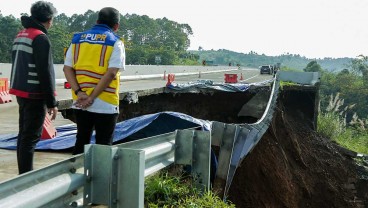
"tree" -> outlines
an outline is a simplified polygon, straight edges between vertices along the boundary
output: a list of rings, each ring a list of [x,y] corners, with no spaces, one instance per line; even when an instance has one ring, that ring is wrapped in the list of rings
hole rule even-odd
[[[305,68],[304,67],[303,71],[308,72],[322,72],[323,70],[319,64],[318,65],[317,61],[313,60],[314,61],[309,62]]]
[[[66,30],[62,28],[64,27],[53,27],[48,31],[48,35],[52,44],[52,48],[53,58],[55,64],[63,64],[64,62],[64,48],[66,48],[70,46],[72,34],[64,31]]]
[[[354,72],[355,71],[357,73],[362,75],[363,76],[364,86],[367,87],[368,87],[368,67],[367,63],[368,59],[368,56],[360,55],[356,58],[357,59],[352,60],[351,66]]]
[[[368,88],[364,84],[364,77],[358,74],[353,71],[353,73],[346,68],[338,73],[326,72],[322,73],[320,93],[321,97],[321,109],[325,109],[328,104],[329,96],[339,93],[340,98],[344,100],[344,104],[343,108],[348,106],[355,105],[355,107],[347,112],[351,115],[356,112],[359,117],[366,118],[368,117],[368,110],[366,107],[368,104]]]
[[[10,63],[11,61],[11,53],[12,45],[13,41],[17,34],[21,29],[21,25],[20,21],[11,15],[9,16],[0,16],[0,62],[6,63]]]

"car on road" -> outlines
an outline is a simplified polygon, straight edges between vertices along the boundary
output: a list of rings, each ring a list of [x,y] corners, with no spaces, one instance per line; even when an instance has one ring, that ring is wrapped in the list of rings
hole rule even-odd
[[[269,75],[273,74],[273,66],[269,65],[263,65],[259,67],[260,69],[260,74],[271,74]]]

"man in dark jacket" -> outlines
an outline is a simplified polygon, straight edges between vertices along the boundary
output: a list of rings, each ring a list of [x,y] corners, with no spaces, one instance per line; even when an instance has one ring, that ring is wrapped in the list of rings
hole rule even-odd
[[[56,10],[50,2],[38,1],[31,6],[31,16],[22,16],[21,20],[24,30],[20,31],[14,41],[12,49],[12,68],[9,93],[16,96],[19,107],[19,133],[17,143],[17,155],[19,174],[33,170],[33,158],[35,146],[40,139],[42,132],[42,126],[47,112],[52,115],[51,119],[54,120],[58,111],[55,96],[55,78],[51,48],[51,44],[47,36],[47,31],[52,25],[53,18],[56,14]]]

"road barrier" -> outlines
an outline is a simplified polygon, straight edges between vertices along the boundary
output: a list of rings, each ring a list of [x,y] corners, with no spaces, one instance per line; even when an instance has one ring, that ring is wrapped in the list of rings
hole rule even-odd
[[[8,84],[8,78],[0,78],[0,104],[2,104],[12,102],[12,99],[9,93]]]
[[[168,80],[166,86],[170,85],[173,81],[174,83],[175,78],[175,74],[168,74]]]
[[[237,79],[237,74],[225,74],[225,83],[237,83],[238,82]]]
[[[86,145],[85,153],[60,162],[39,170],[32,171],[0,184],[0,207],[62,207],[79,206],[81,197],[83,205],[94,204],[102,204],[111,207],[143,207],[144,199],[144,178],[174,163],[180,165],[190,165],[195,185],[200,190],[204,191],[209,189],[210,183],[210,152],[211,136],[209,132],[187,129],[156,136],[113,146],[97,145]]]

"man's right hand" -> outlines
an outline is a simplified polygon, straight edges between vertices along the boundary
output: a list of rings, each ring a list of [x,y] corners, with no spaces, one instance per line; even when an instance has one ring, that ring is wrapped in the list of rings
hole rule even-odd
[[[85,92],[81,91],[79,91],[77,96],[78,96],[77,100],[75,106],[76,104],[76,108],[77,107],[84,109],[90,106],[93,103],[87,102],[86,101],[89,97]]]

